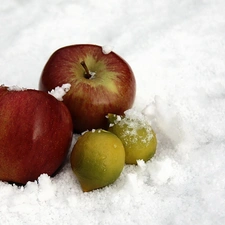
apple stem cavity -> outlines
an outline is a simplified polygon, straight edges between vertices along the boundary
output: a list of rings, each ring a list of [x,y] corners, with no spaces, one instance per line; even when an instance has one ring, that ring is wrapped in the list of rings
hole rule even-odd
[[[94,78],[95,72],[93,72],[89,71],[89,70],[85,62],[86,61],[81,61],[80,63],[84,69],[85,71],[84,77],[87,79],[91,79]]]

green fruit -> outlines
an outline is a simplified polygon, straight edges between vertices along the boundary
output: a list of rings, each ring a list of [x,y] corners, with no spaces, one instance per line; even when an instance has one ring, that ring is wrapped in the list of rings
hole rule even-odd
[[[108,130],[116,135],[122,142],[124,146],[125,150],[125,162],[128,164],[137,164],[137,160],[142,160],[147,161],[153,157],[156,151],[157,143],[156,134],[146,120],[138,118],[130,118],[125,116],[121,117],[117,115],[113,114],[108,114],[108,118],[110,125]]]
[[[115,135],[107,131],[100,129],[96,129],[98,130],[89,131],[80,136],[74,146],[72,151],[70,160],[72,169],[78,179],[82,189],[85,192],[89,191],[106,186],[114,182],[119,176],[123,169],[125,162],[125,154],[124,147],[120,139]]]

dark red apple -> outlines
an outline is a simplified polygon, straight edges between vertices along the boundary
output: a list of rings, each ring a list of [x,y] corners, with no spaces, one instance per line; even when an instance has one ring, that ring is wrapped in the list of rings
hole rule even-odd
[[[17,90],[8,88],[4,86],[0,86],[0,180],[22,184],[26,184],[27,182],[36,180],[41,174],[45,173],[52,176],[62,164],[66,157],[71,143],[73,129],[71,116],[66,106],[52,96],[44,92],[36,90]]]
[[[107,128],[107,121],[105,117],[108,113],[122,114],[128,109],[132,107],[135,98],[136,90],[136,84],[134,75],[128,63],[114,52],[104,53],[104,49],[100,46],[87,44],[82,44],[80,45],[73,45],[64,47],[59,49],[53,53],[44,67],[40,80],[39,89],[45,91],[50,91],[57,86],[60,86],[66,83],[70,83],[71,87],[68,93],[64,97],[63,101],[68,108],[72,116],[74,128],[75,132],[80,133],[86,130],[96,128]]]

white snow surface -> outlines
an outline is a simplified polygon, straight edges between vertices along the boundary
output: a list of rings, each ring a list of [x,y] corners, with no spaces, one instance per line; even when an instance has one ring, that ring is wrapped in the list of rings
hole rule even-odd
[[[132,68],[136,78],[137,86],[136,98],[133,109],[144,112],[156,133],[158,140],[157,154],[146,163],[140,160],[137,166],[126,166],[118,180],[110,186],[87,193],[83,193],[78,182],[71,169],[68,158],[66,164],[55,177],[50,177],[43,173],[36,182],[29,182],[23,188],[0,181],[0,224],[33,225],[46,224],[65,225],[69,224],[78,225],[86,224],[97,225],[134,225],[138,224],[145,225],[225,225],[225,61],[225,0],[146,0],[134,1],[128,0],[114,1],[86,0],[82,1],[44,0],[37,1],[10,0],[1,2],[0,11],[0,71],[0,84],[13,85],[37,89],[39,80],[43,67],[52,53],[59,48],[68,45],[86,43],[110,46],[114,46],[113,51],[125,59]],[[74,135],[73,144],[76,142],[78,135]]]

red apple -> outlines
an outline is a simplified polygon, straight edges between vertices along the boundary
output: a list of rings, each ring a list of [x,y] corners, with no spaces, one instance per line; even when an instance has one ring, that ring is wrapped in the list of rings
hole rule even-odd
[[[115,53],[111,52],[107,54],[102,52],[105,49],[100,46],[87,44],[80,44],[63,47],[54,52],[49,59],[44,68],[40,80],[39,89],[45,91],[50,91],[57,86],[60,86],[65,83],[70,83],[71,85],[70,91],[65,95],[63,101],[70,111],[73,121],[74,131],[78,133],[95,128],[107,128],[107,121],[105,117],[108,113],[122,114],[128,109],[132,107],[135,98],[136,90],[136,84],[134,75],[128,63]]]
[[[35,181],[41,174],[45,173],[52,176],[62,164],[66,157],[71,143],[73,129],[71,116],[66,106],[52,96],[42,91],[28,89],[20,90],[10,89],[4,86],[0,86],[0,180],[5,181],[25,184],[29,181]]]

